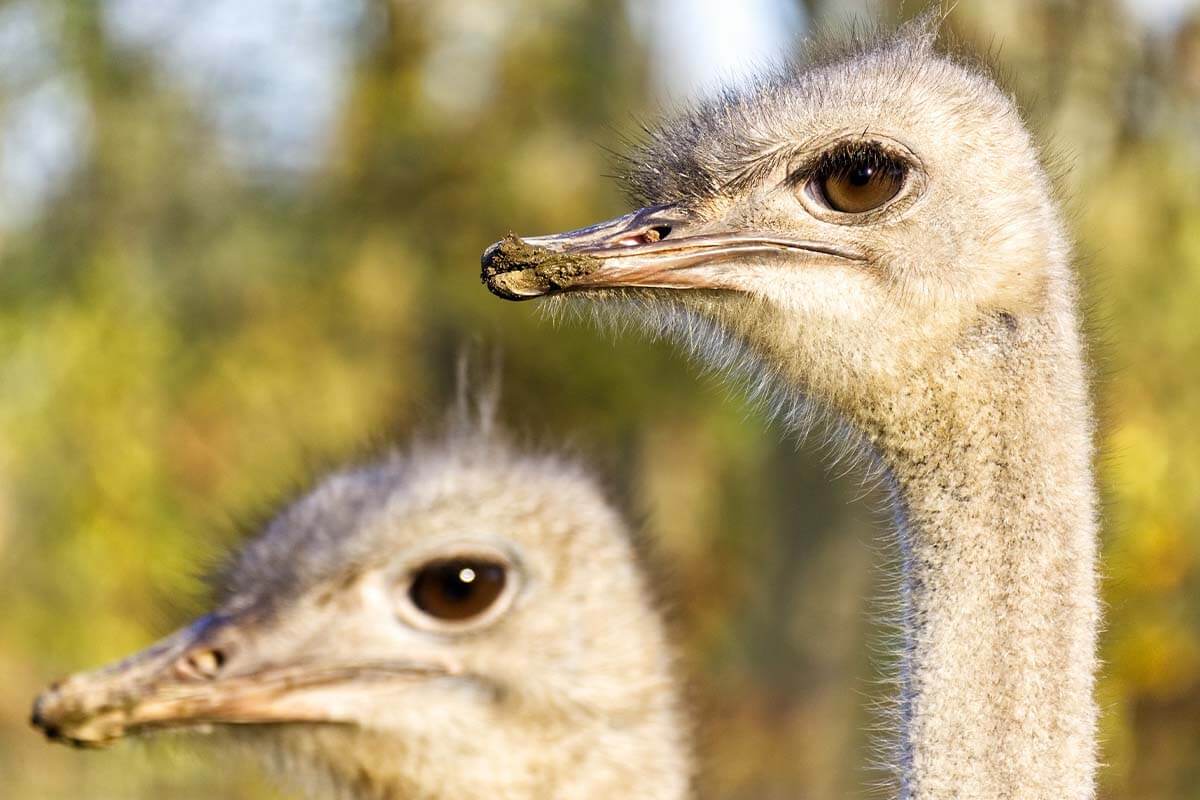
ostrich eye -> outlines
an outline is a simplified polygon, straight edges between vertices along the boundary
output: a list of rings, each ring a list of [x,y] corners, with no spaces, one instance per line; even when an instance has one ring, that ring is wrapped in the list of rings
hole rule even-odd
[[[505,565],[478,558],[455,558],[428,563],[417,571],[410,586],[409,595],[414,605],[424,613],[440,621],[461,622],[472,619],[486,612],[502,594],[507,578]]]
[[[874,144],[855,146],[828,154],[823,158],[814,175],[815,193],[830,208],[840,212],[854,214],[864,213],[878,208],[896,196],[902,188],[907,171],[905,165]]]

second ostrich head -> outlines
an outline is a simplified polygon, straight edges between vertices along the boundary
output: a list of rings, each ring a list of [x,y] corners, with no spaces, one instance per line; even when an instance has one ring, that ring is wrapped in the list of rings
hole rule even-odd
[[[689,755],[662,625],[650,602],[624,525],[583,470],[554,457],[519,455],[489,435],[461,433],[445,443],[326,477],[312,491],[283,510],[232,562],[216,609],[148,649],[106,668],[69,677],[38,697],[32,720],[52,738],[87,747],[161,729],[223,728],[266,750],[273,762],[315,796],[402,797],[590,798],[620,796],[682,798],[689,784]]]

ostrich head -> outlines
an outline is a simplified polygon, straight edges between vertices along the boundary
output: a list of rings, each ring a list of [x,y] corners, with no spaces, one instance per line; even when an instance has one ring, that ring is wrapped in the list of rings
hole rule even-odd
[[[627,182],[644,207],[619,218],[568,233],[498,242],[483,255],[483,280],[493,292],[509,300],[563,294],[562,304],[590,297],[612,309],[614,297],[630,300],[636,318],[729,358],[725,343],[779,371],[790,384],[843,411],[893,395],[906,377],[936,366],[941,353],[967,335],[1001,335],[1023,317],[1046,310],[1068,247],[1036,149],[1012,100],[977,68],[934,51],[935,21],[926,17],[891,35],[801,68],[788,69],[702,105],[651,134],[630,158]]]
[[[519,456],[491,438],[475,434],[361,468],[337,472],[281,512],[232,562],[223,579],[224,595],[215,610],[140,653],[97,671],[77,674],[48,688],[36,701],[32,721],[53,739],[88,747],[161,729],[224,729],[266,750],[275,764],[320,796],[393,797],[506,797],[684,796],[690,768],[661,622],[650,603],[624,525],[582,470],[554,458]]]
[[[653,134],[631,160],[629,183],[646,206],[624,217],[565,234],[497,243],[483,255],[483,278],[492,291],[508,300],[555,294],[557,306],[592,297],[599,314],[624,303],[628,318],[687,341],[722,366],[749,367],[772,398],[833,411],[854,448],[883,468],[897,523],[901,578],[896,595],[901,633],[897,735],[887,751],[903,797],[1094,797],[1095,734],[1096,528],[1088,403],[1067,241],[1045,173],[1015,105],[981,70],[933,50],[934,20],[927,17],[904,30],[703,105]]]

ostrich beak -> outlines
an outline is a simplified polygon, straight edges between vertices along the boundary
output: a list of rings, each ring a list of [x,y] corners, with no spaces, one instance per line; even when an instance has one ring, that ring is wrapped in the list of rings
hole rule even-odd
[[[380,681],[450,674],[446,668],[406,661],[349,662],[308,659],[301,661],[281,660],[273,663],[252,655],[251,638],[238,618],[213,614],[202,618],[144,650],[118,662],[93,671],[78,673],[51,685],[35,699],[30,722],[50,739],[82,747],[103,747],[129,735],[156,729],[206,726],[214,724],[250,724],[304,722],[337,722],[337,699],[329,691]]]
[[[482,280],[491,292],[506,300],[522,300],[566,291],[620,288],[697,289],[737,290],[736,275],[728,268],[731,261],[752,256],[788,254],[811,258],[865,261],[864,255],[827,242],[781,236],[712,231],[698,232],[688,213],[677,205],[650,206],[614,219],[569,232],[538,237],[520,238],[512,234],[487,248],[482,257]]]

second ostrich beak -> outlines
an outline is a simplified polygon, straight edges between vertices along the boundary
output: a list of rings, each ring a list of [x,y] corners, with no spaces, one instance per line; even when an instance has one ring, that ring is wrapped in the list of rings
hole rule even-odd
[[[506,300],[523,300],[567,291],[622,288],[689,289],[739,289],[723,266],[736,259],[754,256],[785,255],[863,261],[863,255],[838,245],[809,239],[715,230],[708,224],[702,232],[686,210],[673,204],[646,207],[623,216],[569,232],[544,236],[520,238],[512,234],[488,247],[481,258],[483,282],[491,292]]]
[[[253,622],[211,613],[138,653],[94,671],[78,673],[51,685],[36,698],[30,721],[50,739],[82,747],[103,747],[127,736],[157,729],[206,726],[306,722],[338,723],[337,703],[330,693],[355,684],[372,685],[380,681],[409,681],[422,677],[452,674],[448,667],[413,661],[351,661],[305,657],[269,660],[254,656],[242,643],[253,638]]]

